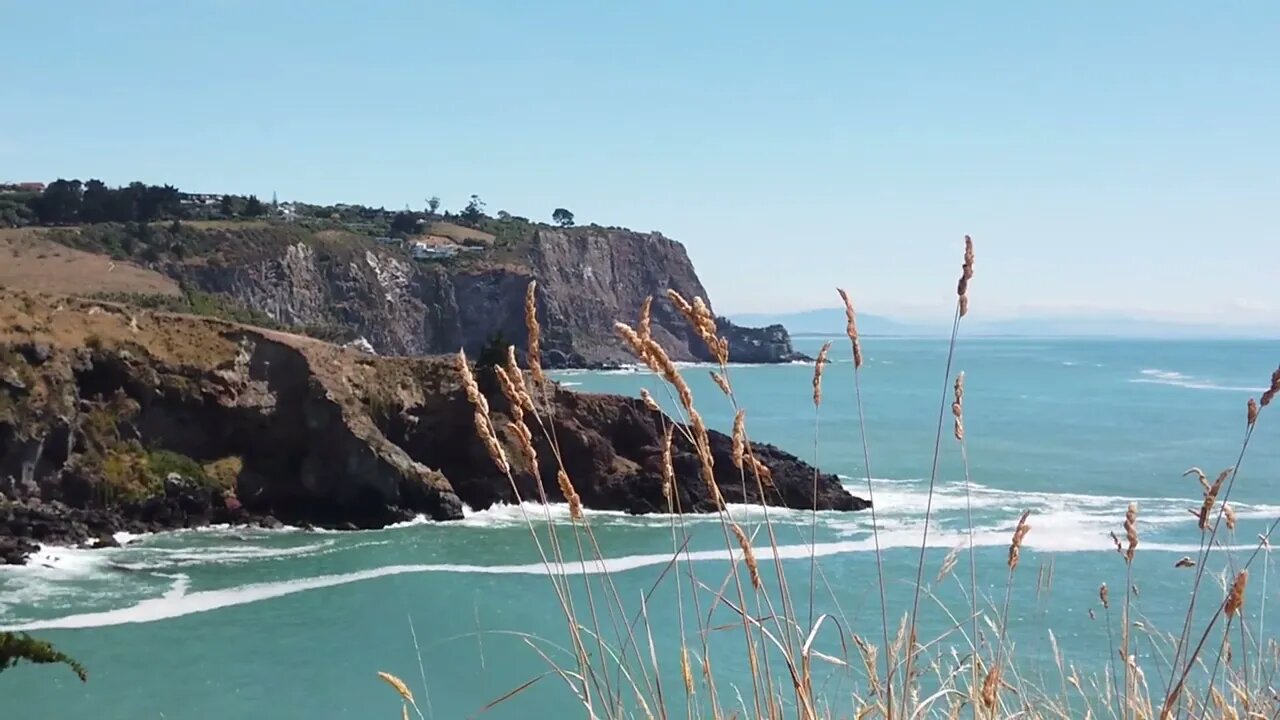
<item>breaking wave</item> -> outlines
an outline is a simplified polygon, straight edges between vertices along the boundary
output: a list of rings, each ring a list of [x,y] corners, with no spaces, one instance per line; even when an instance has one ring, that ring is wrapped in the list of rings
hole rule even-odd
[[[383,565],[354,571],[192,592],[189,574],[205,566],[292,561],[417,537],[414,527],[430,522],[424,519],[399,525],[397,537],[381,530],[275,548],[283,539],[280,533],[226,530],[205,533],[200,547],[156,546],[173,535],[135,541],[123,548],[94,550],[43,548],[30,565],[7,570],[9,602],[0,609],[4,630],[83,628],[158,621],[305,592],[392,576],[419,574],[522,575],[619,573],[668,565],[672,552],[618,554],[602,560],[547,566],[540,562],[501,564],[420,563]],[[967,494],[961,482],[937,483],[927,545],[946,550],[970,542],[964,518],[969,504],[974,518],[973,545],[979,548],[1006,547],[1018,514],[1030,509],[1034,530],[1025,540],[1026,548],[1047,553],[1111,552],[1110,532],[1118,528],[1130,497],[1012,490],[972,484]],[[778,526],[776,551],[758,539],[757,556],[790,560],[869,553],[875,550],[870,513],[838,513],[739,505],[727,511],[750,531],[759,531],[766,514]],[[880,549],[888,551],[919,547],[925,528],[922,515],[929,496],[927,481],[872,479],[878,511]],[[1143,552],[1193,554],[1200,548],[1186,498],[1137,498],[1144,532]],[[530,522],[540,529],[548,522],[569,525],[568,505],[530,505],[498,505],[479,511],[466,509],[463,520],[430,526],[436,537],[459,539],[458,533],[509,531]],[[75,598],[90,582],[108,578],[115,589],[132,580],[133,591],[95,597],[98,607],[124,603],[128,606],[40,619],[18,611],[21,606],[85,608],[85,602],[41,603],[43,597]],[[618,511],[587,511],[593,527],[605,532],[612,527],[646,527],[666,532],[674,518],[666,515],[633,516]],[[1240,521],[1280,518],[1280,506],[1235,504]],[[728,550],[696,548],[680,556],[694,562],[726,562],[732,558]],[[720,522],[713,516],[683,516],[685,525]],[[815,545],[808,543],[808,524],[816,519],[821,534]],[[862,483],[850,480],[850,489],[856,492]],[[1238,545],[1233,550],[1250,550],[1253,545]]]
[[[1210,390],[1238,392],[1260,392],[1266,388],[1226,385],[1222,385],[1214,381],[1185,374],[1179,372],[1150,368],[1140,370],[1140,377],[1129,379],[1131,383],[1167,385],[1189,389]]]

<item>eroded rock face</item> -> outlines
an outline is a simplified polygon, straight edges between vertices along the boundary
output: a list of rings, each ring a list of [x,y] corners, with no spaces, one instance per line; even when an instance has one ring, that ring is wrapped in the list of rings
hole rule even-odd
[[[518,499],[510,480],[498,471],[475,432],[473,414],[452,359],[378,357],[309,339],[206,320],[90,303],[17,303],[0,293],[0,372],[18,381],[0,385],[0,539],[0,558],[9,563],[31,551],[31,543],[99,543],[116,531],[140,532],[221,522],[284,523],[342,528],[379,527],[421,514],[441,521],[461,518],[464,502],[475,509]],[[662,491],[662,445],[668,418],[627,397],[580,394],[553,387],[540,411],[586,507],[642,513],[668,510]],[[756,444],[754,451],[772,473],[773,483],[763,491],[732,465],[730,438],[711,432],[716,482],[727,501],[845,510],[860,510],[866,503],[849,495],[833,475],[817,474],[817,499],[812,495],[816,469],[775,448]],[[535,500],[542,495],[561,501],[554,449],[539,432],[539,472],[518,458],[505,401],[488,370],[477,370],[500,437],[507,446],[520,499]],[[681,431],[677,432],[673,455],[679,509],[688,512],[714,511],[713,492],[701,477],[699,459]]]
[[[544,330],[542,345],[550,367],[596,367],[636,361],[616,337],[614,322],[634,317],[646,297],[653,296],[653,335],[677,362],[713,359],[665,297],[667,288],[711,302],[682,244],[658,234],[592,226],[575,228],[539,228],[521,248],[518,262],[457,264],[412,261],[379,246],[345,252],[318,249],[301,230],[291,228],[288,242],[261,245],[258,252],[227,263],[178,264],[163,269],[193,287],[226,295],[281,322],[296,326],[339,326],[366,340],[379,355],[417,355],[455,352],[462,347],[474,356],[496,334],[524,350],[524,298],[529,280],[538,279],[538,307]],[[729,337],[731,362],[784,363],[796,358],[784,327],[757,329],[724,324],[721,332]]]

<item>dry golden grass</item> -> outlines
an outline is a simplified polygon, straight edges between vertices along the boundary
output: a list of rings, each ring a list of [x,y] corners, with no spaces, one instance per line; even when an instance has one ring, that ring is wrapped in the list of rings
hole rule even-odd
[[[432,223],[427,234],[447,238],[454,243],[463,244],[472,244],[491,245],[496,238],[493,234],[448,222],[441,221]]]
[[[102,293],[122,293],[175,296],[180,294],[178,284],[166,276],[125,261],[114,261],[108,256],[80,251],[45,239],[43,230],[32,228],[0,229],[0,288],[21,291],[84,296]]]

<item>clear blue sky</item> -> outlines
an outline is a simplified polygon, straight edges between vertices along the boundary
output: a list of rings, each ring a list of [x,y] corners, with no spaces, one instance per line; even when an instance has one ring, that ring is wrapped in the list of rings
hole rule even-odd
[[[584,221],[659,230],[684,242],[721,312],[789,310],[835,305],[834,285],[846,285],[865,310],[889,313],[942,309],[951,301],[963,232],[979,243],[973,310],[992,316],[1052,309],[1118,309],[1163,317],[1280,323],[1280,3],[1040,2],[965,3],[487,2],[86,1],[0,3],[0,179],[45,180],[60,176],[173,183],[191,191],[255,193],[316,202],[349,201],[399,207],[434,194],[456,209],[477,192],[491,208],[544,219],[561,205]]]

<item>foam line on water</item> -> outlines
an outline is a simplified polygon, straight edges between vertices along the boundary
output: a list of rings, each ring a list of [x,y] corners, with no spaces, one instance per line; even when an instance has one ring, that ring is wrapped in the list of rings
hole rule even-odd
[[[1131,383],[1167,385],[1189,389],[1210,390],[1240,392],[1261,392],[1266,388],[1221,385],[1214,381],[1188,375],[1175,371],[1169,371],[1153,368],[1147,368],[1140,371],[1141,377],[1130,379]]]
[[[406,574],[440,573],[500,575],[547,575],[548,567],[541,563],[507,565],[427,564],[391,565],[359,571],[294,580],[254,584],[224,589],[186,592],[185,577],[179,577],[169,591],[159,597],[143,600],[129,607],[1,626],[2,631],[30,631],[56,629],[80,629],[153,622],[279,598],[299,593]],[[669,553],[631,555],[582,563],[551,564],[550,571],[569,575],[616,573],[669,564],[672,558]],[[862,540],[819,543],[812,547],[801,544],[757,548],[757,556],[764,559],[799,560],[813,556],[821,557],[874,551],[872,540]],[[1057,536],[1057,548],[1032,536],[1024,545],[1031,548],[1065,552],[1107,550],[1097,542],[1083,543],[1071,536]],[[881,535],[881,549],[918,547],[920,533],[903,531]],[[727,550],[689,551],[681,557],[696,562],[730,560]],[[968,537],[963,533],[932,533],[930,537],[930,547],[949,548]],[[1145,552],[1187,553],[1198,549],[1197,545],[1149,543],[1143,546]],[[1009,541],[1007,533],[985,532],[975,536],[975,544],[983,546],[1003,545]],[[1237,546],[1234,550],[1249,550],[1252,546]]]

